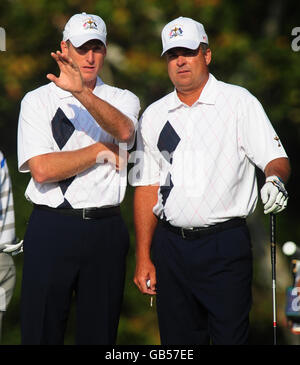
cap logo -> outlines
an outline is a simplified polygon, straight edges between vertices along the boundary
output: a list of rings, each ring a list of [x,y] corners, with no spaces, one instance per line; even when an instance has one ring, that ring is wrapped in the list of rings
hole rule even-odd
[[[181,27],[180,26],[176,26],[172,29],[171,30],[169,34],[169,37],[170,39],[174,37],[181,36],[183,35],[183,31]]]
[[[83,25],[84,29],[98,29],[97,26],[96,22],[95,22],[90,18],[86,21],[85,21]]]

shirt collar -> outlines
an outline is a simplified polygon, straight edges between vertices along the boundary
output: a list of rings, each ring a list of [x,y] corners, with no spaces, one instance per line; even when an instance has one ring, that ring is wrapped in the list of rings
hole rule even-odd
[[[209,74],[209,77],[201,93],[199,99],[193,104],[195,105],[196,103],[211,104],[211,105],[215,104],[216,95],[217,83],[218,82],[216,78],[211,74]],[[170,95],[170,99],[169,110],[172,110],[180,107],[181,106],[185,106],[186,104],[182,102],[179,98],[175,89]]]
[[[74,96],[69,92],[62,89],[58,87],[52,82],[51,85],[55,92],[61,100],[62,99],[72,97]],[[100,77],[98,76],[97,75],[97,79],[95,87],[93,91],[93,92],[95,95],[97,90],[98,92],[99,87],[101,87],[104,83]]]

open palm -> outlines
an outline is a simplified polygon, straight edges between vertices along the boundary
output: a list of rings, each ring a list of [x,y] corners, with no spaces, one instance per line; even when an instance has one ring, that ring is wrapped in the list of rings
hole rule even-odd
[[[59,51],[55,52],[57,53],[52,52],[51,55],[57,63],[60,69],[60,73],[59,78],[52,74],[47,74],[47,78],[61,88],[72,93],[82,91],[83,87],[83,80],[81,75],[80,70],[76,63],[69,57]]]

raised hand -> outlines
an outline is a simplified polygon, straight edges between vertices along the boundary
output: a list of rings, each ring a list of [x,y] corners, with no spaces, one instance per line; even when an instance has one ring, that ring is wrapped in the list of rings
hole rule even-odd
[[[57,63],[59,67],[60,71],[59,78],[52,74],[47,74],[47,78],[54,83],[59,87],[64,90],[68,91],[72,93],[81,92],[83,89],[83,81],[81,73],[79,68],[75,62],[71,58],[59,51],[51,52],[51,55]]]

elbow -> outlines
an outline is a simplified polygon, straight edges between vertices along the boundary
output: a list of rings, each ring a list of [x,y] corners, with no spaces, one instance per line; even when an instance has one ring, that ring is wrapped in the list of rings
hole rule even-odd
[[[133,134],[122,134],[124,135],[120,136],[119,141],[123,143],[129,143],[131,141],[132,135]]]
[[[129,143],[131,140],[135,132],[135,130],[133,124],[132,124],[121,133],[119,139],[120,142]]]
[[[33,169],[35,170],[31,171],[31,174],[33,178],[37,183],[42,184],[48,182],[48,177],[45,172],[44,169]]]
[[[29,167],[31,174],[32,177],[37,183],[42,184],[48,182],[49,182],[49,178],[48,174],[47,169],[45,166],[45,163],[40,163],[40,161],[38,161],[38,158],[36,158],[29,161]]]

